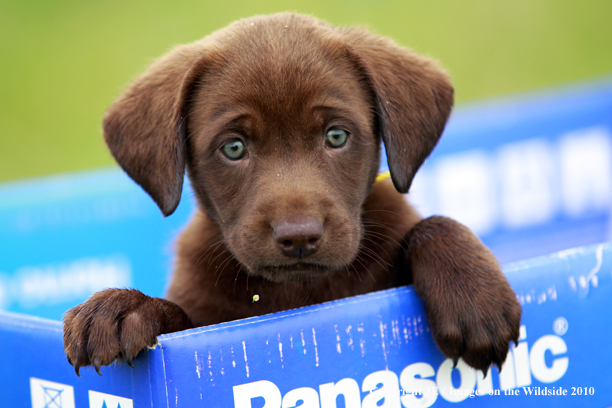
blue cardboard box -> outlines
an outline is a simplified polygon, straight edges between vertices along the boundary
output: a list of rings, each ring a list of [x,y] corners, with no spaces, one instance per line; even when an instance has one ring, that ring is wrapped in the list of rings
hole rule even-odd
[[[421,304],[411,288],[400,288],[291,311],[161,336],[159,346],[135,360],[135,369],[121,365],[102,368],[103,378],[88,369],[78,378],[64,357],[60,322],[0,311],[0,341],[5,351],[0,356],[0,406],[41,408],[196,407],[277,408],[381,407],[472,406],[513,406],[612,407],[610,338],[612,334],[612,244],[585,245],[612,240],[612,81],[607,80],[525,96],[483,102],[456,109],[439,146],[418,174],[410,198],[425,216],[435,213],[452,216],[472,228],[506,265],[505,271],[524,308],[520,343],[512,348],[501,373],[494,369],[486,377],[461,363],[454,370],[433,344]],[[153,296],[162,295],[172,260],[171,240],[187,221],[193,209],[192,193],[187,185],[177,213],[164,220],[153,202],[117,168],[6,184],[0,188],[0,309],[57,319],[72,306],[85,300],[93,292],[108,287],[134,286]],[[550,256],[511,264],[506,263],[573,247],[581,247]]]
[[[524,309],[519,345],[513,345],[501,372],[494,368],[485,376],[460,362],[456,369],[436,348],[425,319],[422,304],[409,286],[288,311],[160,336],[158,346],[135,359],[135,369],[123,364],[102,368],[102,378],[91,369],[82,369],[80,379],[64,357],[60,322],[11,314],[0,314],[0,342],[7,351],[0,356],[2,407],[62,407],[121,408],[144,407],[326,408],[336,407],[359,408],[383,407],[390,408],[463,406],[530,407],[612,407],[612,354],[609,350],[612,325],[612,244],[600,244],[505,266],[505,271]]]

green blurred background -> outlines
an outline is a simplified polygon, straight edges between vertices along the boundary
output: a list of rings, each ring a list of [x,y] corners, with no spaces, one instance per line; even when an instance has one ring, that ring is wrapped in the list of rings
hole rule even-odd
[[[263,0],[257,1],[229,0],[212,2],[188,0],[165,1],[143,0],[0,0],[0,181],[110,165],[114,163],[101,140],[100,121],[105,109],[125,86],[155,58],[177,44],[194,41],[238,18],[286,10],[313,14],[336,25],[365,25],[380,34],[389,36],[421,53],[435,57],[448,69],[454,80],[457,102],[534,89],[590,78],[612,75],[612,0],[520,0],[508,1],[486,0],[375,0],[315,0],[293,1]]]

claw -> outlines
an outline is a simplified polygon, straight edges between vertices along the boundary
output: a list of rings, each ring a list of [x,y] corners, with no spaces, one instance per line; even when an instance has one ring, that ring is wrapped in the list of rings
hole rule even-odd
[[[456,368],[458,363],[459,357],[455,357],[451,360],[453,360],[453,367],[451,368],[455,369]]]
[[[93,364],[95,369],[98,374],[98,375],[102,376],[101,372],[100,371],[101,364],[99,359],[97,358],[95,358]]]
[[[132,363],[133,357],[130,351],[125,351],[125,359],[128,365],[132,368],[134,368],[133,361]]]
[[[501,359],[494,359],[492,363],[493,364],[498,367],[498,372],[501,373],[503,364],[503,360],[502,362]]]

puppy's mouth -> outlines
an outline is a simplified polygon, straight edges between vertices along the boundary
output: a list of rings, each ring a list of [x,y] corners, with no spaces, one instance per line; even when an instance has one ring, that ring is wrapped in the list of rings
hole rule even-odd
[[[318,278],[326,276],[335,269],[329,266],[310,262],[298,261],[290,264],[270,265],[263,265],[255,268],[255,273],[269,280],[276,282],[307,280]]]

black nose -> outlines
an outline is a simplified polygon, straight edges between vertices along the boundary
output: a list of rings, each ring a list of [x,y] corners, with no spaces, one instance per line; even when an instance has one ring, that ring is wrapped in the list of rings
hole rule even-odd
[[[273,237],[278,248],[287,256],[301,258],[316,252],[319,248],[323,235],[324,231],[322,223],[317,219],[309,217],[296,217],[284,220],[277,224],[273,232]]]

